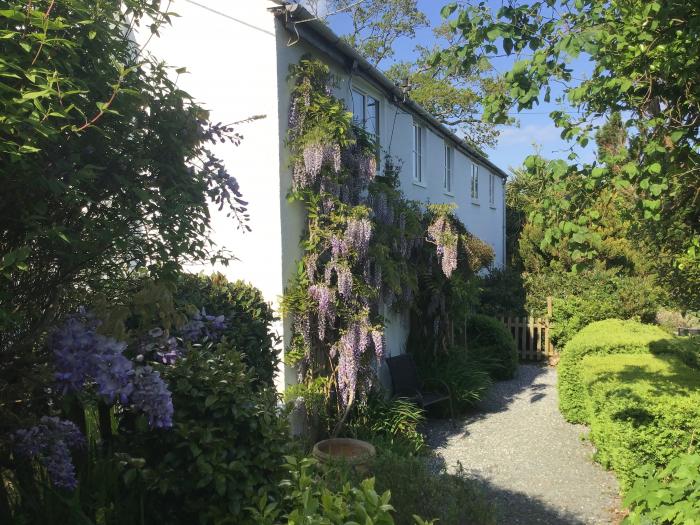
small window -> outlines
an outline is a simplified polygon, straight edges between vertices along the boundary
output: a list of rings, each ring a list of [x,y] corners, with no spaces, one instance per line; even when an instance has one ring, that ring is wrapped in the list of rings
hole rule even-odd
[[[496,205],[495,204],[495,175],[493,174],[489,174],[489,204],[492,206]]]
[[[445,192],[450,193],[452,192],[452,184],[453,162],[453,158],[454,150],[449,146],[445,144],[445,167],[444,180],[443,187]]]
[[[423,184],[422,169],[422,161],[424,150],[423,151],[424,143],[423,128],[415,124],[413,126],[413,181]]]
[[[364,130],[375,139],[377,159],[379,159],[380,142],[379,137],[379,101],[373,97],[353,89],[352,91],[353,117],[353,123]]]
[[[478,201],[479,197],[479,167],[475,164],[471,164],[471,183],[470,187],[471,199],[474,201]]]

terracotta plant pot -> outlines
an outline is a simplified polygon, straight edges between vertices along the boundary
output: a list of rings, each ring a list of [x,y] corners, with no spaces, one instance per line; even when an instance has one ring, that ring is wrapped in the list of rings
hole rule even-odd
[[[376,453],[374,446],[367,442],[349,438],[330,438],[317,443],[313,446],[312,456],[322,464],[344,463],[352,467],[359,472],[367,472],[371,461],[375,457]]]

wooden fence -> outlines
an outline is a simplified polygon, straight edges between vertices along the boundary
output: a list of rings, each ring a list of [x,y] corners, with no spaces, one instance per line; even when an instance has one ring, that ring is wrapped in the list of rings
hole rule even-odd
[[[552,308],[552,300],[548,296],[547,301],[548,314],[545,318],[522,317],[503,316],[499,318],[511,332],[515,340],[519,356],[521,360],[539,361],[548,360],[557,354],[552,344],[550,335]]]

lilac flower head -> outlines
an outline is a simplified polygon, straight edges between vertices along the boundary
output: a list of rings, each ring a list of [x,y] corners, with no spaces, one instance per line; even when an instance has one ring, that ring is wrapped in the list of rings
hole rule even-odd
[[[302,154],[304,162],[305,171],[309,181],[313,184],[320,173],[323,164],[325,148],[320,144],[310,144],[305,147]]]
[[[174,412],[171,395],[165,383],[160,376],[159,372],[156,371],[150,366],[136,368],[134,380],[134,389],[131,397],[131,401],[135,407],[142,411],[146,414],[150,426],[154,428],[167,428],[172,427],[172,417]]]
[[[336,315],[333,291],[327,286],[323,284],[316,284],[309,287],[309,294],[318,306],[318,332],[319,340],[324,341],[326,329],[327,324],[334,324]]]
[[[31,459],[37,459],[46,467],[52,483],[57,487],[72,490],[77,487],[77,479],[69,448],[81,448],[85,446],[85,439],[79,430],[72,422],[55,417],[43,416],[37,426],[16,431],[13,436],[15,452]]]
[[[355,251],[362,260],[366,256],[372,234],[372,224],[367,218],[357,219],[349,219],[345,234],[345,241],[349,247]]]
[[[379,362],[382,358],[384,353],[385,343],[384,336],[384,332],[379,330],[371,330],[371,336],[372,340],[375,351],[375,356]]]
[[[126,343],[107,338],[102,338],[100,352],[92,355],[94,379],[97,385],[98,394],[104,397],[111,404],[117,399],[122,403],[126,403],[133,389],[132,381],[133,371],[133,363],[121,354],[127,347]]]
[[[348,245],[345,240],[334,235],[331,238],[331,245],[332,255],[333,259],[338,259],[342,257],[346,256],[349,250]]]
[[[198,341],[203,339],[218,340],[221,336],[223,332],[228,326],[224,315],[208,315],[203,307],[202,310],[195,313],[184,326],[180,329],[180,333],[183,339],[187,341]]]
[[[353,279],[352,271],[346,266],[342,266],[336,269],[337,276],[337,280],[338,294],[345,299],[349,299],[352,293]]]

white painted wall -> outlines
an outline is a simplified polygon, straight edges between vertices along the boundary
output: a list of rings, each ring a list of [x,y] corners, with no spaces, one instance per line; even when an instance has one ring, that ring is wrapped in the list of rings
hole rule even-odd
[[[238,126],[245,138],[240,146],[217,145],[214,149],[238,180],[250,209],[252,233],[244,234],[236,230],[235,222],[213,209],[213,238],[218,245],[233,252],[239,259],[225,268],[197,267],[193,271],[221,271],[231,279],[244,279],[260,289],[276,309],[300,257],[299,242],[303,226],[303,211],[300,205],[287,203],[286,197],[291,184],[291,171],[285,145],[289,99],[288,70],[307,52],[328,62],[339,82],[336,92],[352,108],[351,89],[355,85],[380,100],[380,139],[382,148],[402,162],[401,187],[408,198],[434,203],[456,203],[458,215],[470,231],[494,247],[497,265],[503,265],[503,187],[499,178],[496,182],[495,208],[488,205],[488,169],[483,166],[480,172],[480,200],[472,204],[469,192],[470,160],[455,148],[452,195],[443,192],[444,162],[444,138],[427,125],[423,169],[425,185],[419,186],[412,182],[412,115],[392,104],[368,81],[350,74],[339,64],[287,33],[267,9],[274,5],[270,0],[249,0],[234,2],[227,0],[175,0],[172,9],[182,16],[173,19],[173,27],[164,29],[161,38],[153,38],[148,50],[175,67],[186,67],[189,73],[179,77],[178,84],[211,112],[211,119],[216,122],[236,122],[255,115],[265,115],[264,119]],[[403,352],[408,329],[407,317],[388,312],[387,349],[390,356]],[[295,382],[295,371],[282,369],[278,379],[278,387]],[[275,327],[283,337],[280,353],[289,339],[291,325],[286,320]]]

